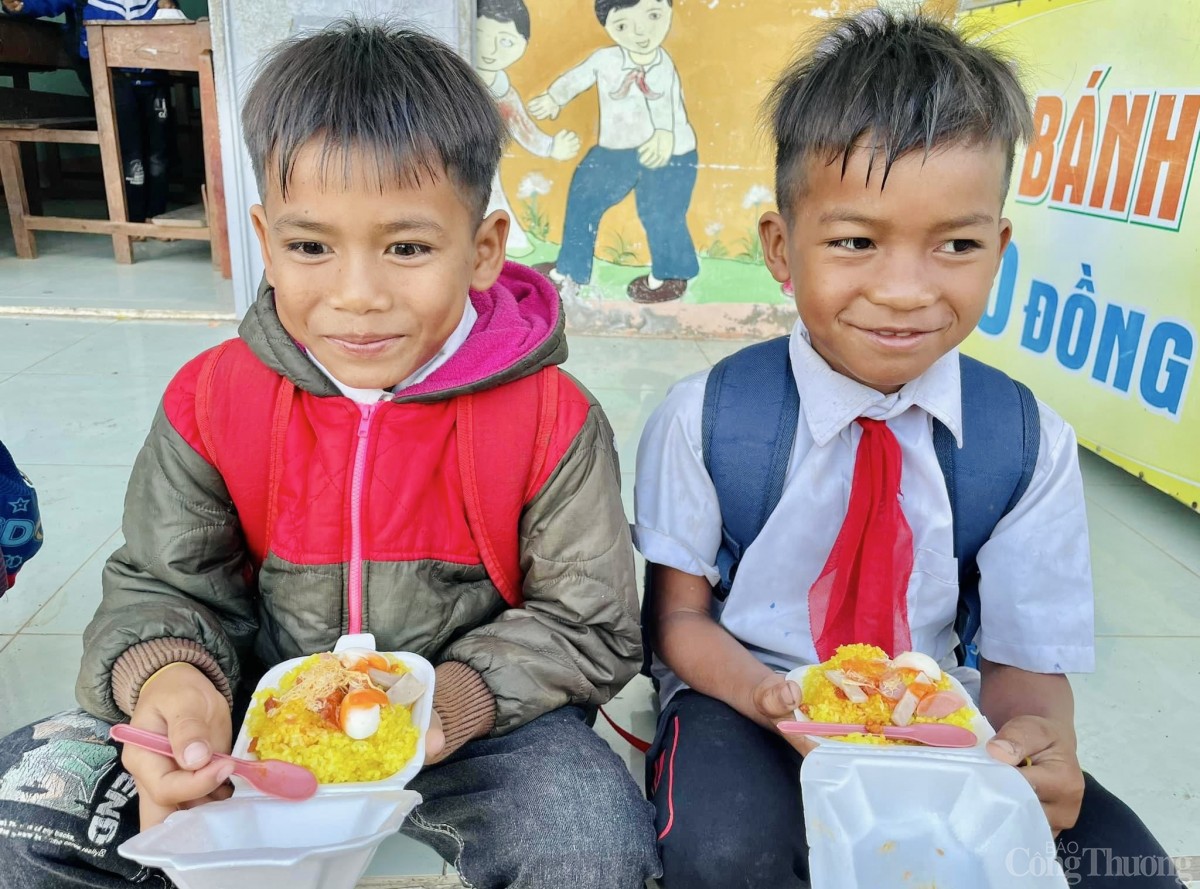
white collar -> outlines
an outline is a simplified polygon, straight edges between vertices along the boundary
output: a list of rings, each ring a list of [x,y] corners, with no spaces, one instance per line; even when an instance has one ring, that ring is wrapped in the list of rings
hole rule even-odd
[[[640,69],[648,72],[663,61],[664,51],[660,45],[655,51],[655,58],[648,64],[642,66],[632,60],[631,53],[624,47],[618,47],[622,55],[622,70],[631,70]]]
[[[826,445],[846,427],[860,417],[883,420],[894,418],[913,406],[919,407],[944,424],[962,447],[961,383],[957,348],[942,356],[922,375],[906,384],[897,393],[885,395],[832,369],[811,345],[808,332],[798,320],[790,336],[789,353],[804,416],[814,443],[820,446]]]
[[[372,404],[382,400],[387,400],[393,395],[399,394],[405,389],[422,382],[440,368],[458,351],[470,334],[478,318],[478,314],[468,297],[465,306],[463,315],[455,329],[435,355],[412,374],[389,391],[382,389],[359,389],[345,385],[333,376],[316,358],[311,351],[306,352],[313,363],[338,389],[344,396],[360,404]]]

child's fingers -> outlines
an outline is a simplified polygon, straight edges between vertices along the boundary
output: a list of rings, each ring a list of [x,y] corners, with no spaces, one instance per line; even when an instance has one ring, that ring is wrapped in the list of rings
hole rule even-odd
[[[765,681],[755,690],[754,701],[758,710],[770,719],[777,720],[791,718],[799,700],[798,690],[794,683],[786,681],[783,676],[774,676]]]
[[[431,715],[431,723],[426,733],[425,764],[430,765],[440,761],[445,745],[445,737],[439,713],[435,709]]]
[[[227,761],[214,761],[198,770],[175,769],[161,776],[152,790],[155,801],[163,805],[176,806],[206,797],[213,793],[231,777],[235,765]]]
[[[1013,719],[1006,723],[987,744],[988,753],[998,760],[1014,766],[1021,765],[1028,756],[1036,759],[1037,755],[1053,746],[1058,739],[1053,730],[1052,724],[1047,720],[1030,716],[1021,716]]]

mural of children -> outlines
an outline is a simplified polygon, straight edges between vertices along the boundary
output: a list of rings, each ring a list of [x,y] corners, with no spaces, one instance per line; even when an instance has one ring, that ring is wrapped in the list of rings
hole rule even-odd
[[[590,281],[599,224],[605,212],[634,190],[638,215],[646,232],[652,262],[651,275],[636,278],[628,287],[629,299],[639,303],[659,303],[680,298],[700,268],[686,218],[697,176],[696,136],[685,111],[681,83],[673,61],[662,46],[672,23],[672,0],[595,0],[595,14],[615,45],[597,50],[586,61],[559,77],[544,94],[529,101],[529,110],[537,119],[556,118],[562,107],[592,86],[597,86],[600,112],[599,137],[575,171],[568,194],[562,248],[550,276],[561,290]]]
[[[479,0],[477,8],[476,33],[476,71],[488,86],[515,141],[532,154],[561,161],[574,157],[580,149],[579,136],[570,130],[562,130],[551,136],[539,129],[527,112],[518,93],[512,86],[505,70],[525,55],[531,32],[529,12],[523,0]],[[491,198],[486,212],[503,209],[512,220],[508,240],[507,251],[510,256],[526,255],[534,249],[504,193],[498,173],[492,184]]]

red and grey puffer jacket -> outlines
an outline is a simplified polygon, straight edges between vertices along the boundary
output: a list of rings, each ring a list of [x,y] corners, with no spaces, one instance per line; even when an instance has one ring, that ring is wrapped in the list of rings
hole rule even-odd
[[[510,263],[494,289],[470,295],[480,318],[458,353],[422,383],[368,409],[344,397],[297,346],[280,323],[269,288],[262,292],[227,350],[254,364],[254,373],[214,375],[209,417],[198,417],[196,397],[208,352],[186,365],[170,383],[129,481],[123,527],[126,544],[110,558],[103,574],[103,601],[86,632],[77,695],[84,708],[112,721],[132,712],[142,683],[161,665],[180,660],[196,664],[231,700],[252,667],[330,649],[341,633],[372,631],[381,650],[414,650],[438,664],[438,700],[450,746],[491,731],[504,733],[557,706],[603,704],[636,673],[641,658],[632,544],[619,493],[620,474],[611,429],[599,405],[580,385],[558,370],[556,411],[541,470],[522,509],[514,509],[524,607],[509,607],[490,578],[466,507],[459,456],[458,401],[472,393],[503,389],[564,360],[566,345],[557,295],[543,277]],[[278,384],[281,375],[295,385],[269,484],[248,487],[217,468],[229,460],[266,458],[253,454],[271,417],[247,417],[238,388]],[[269,541],[261,553],[252,544],[265,539],[256,527],[264,498],[274,497]]]

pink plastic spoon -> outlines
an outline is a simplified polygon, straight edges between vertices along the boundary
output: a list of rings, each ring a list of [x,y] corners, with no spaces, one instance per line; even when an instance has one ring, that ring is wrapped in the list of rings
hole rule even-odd
[[[890,725],[882,726],[882,736],[887,739],[911,741],[930,746],[949,748],[967,748],[976,746],[979,740],[972,730],[953,725],[926,723],[903,727]],[[819,723],[813,722],[785,721],[777,724],[782,733],[816,736],[838,736],[857,733],[871,734],[865,725]]]
[[[278,760],[265,760],[257,761],[242,759],[219,753],[212,753],[213,759],[228,760],[235,764],[234,773],[265,794],[289,800],[300,801],[311,797],[317,792],[318,782],[315,775],[304,767]],[[110,736],[118,742],[129,744],[170,757],[174,757],[169,740],[165,735],[136,728],[126,724],[118,724],[111,727]]]

